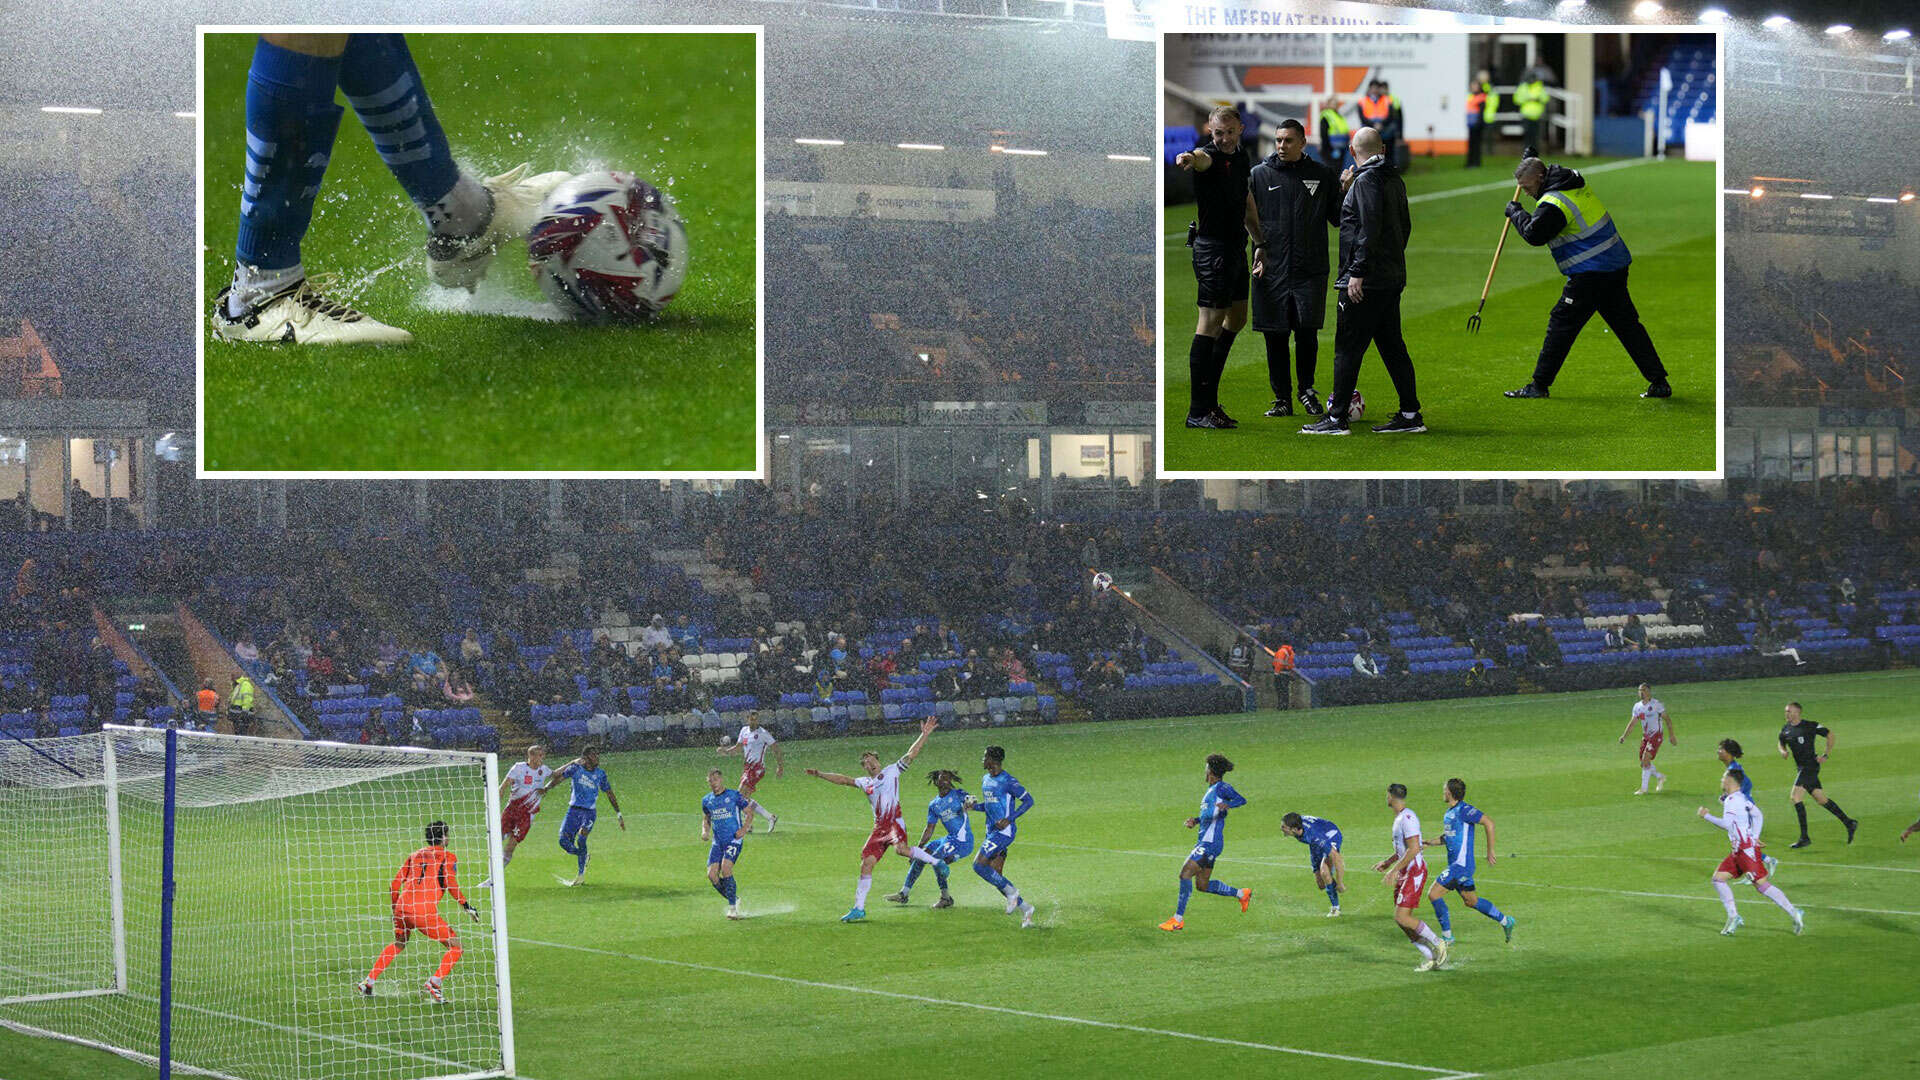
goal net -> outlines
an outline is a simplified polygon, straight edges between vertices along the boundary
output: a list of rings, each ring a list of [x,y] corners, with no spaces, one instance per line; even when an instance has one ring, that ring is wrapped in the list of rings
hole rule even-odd
[[[0,1026],[89,1045],[188,1074],[244,1080],[405,1080],[512,1075],[513,1056],[504,906],[497,890],[475,888],[500,865],[494,756],[111,727],[98,734],[24,742],[0,738],[0,914],[9,930],[0,958]],[[432,1001],[423,987],[446,953],[442,944],[416,931],[366,997],[357,986],[395,935],[389,884],[435,821],[446,822],[455,878],[482,918],[476,924],[449,894],[437,908],[464,951],[444,981],[444,1004]],[[173,891],[169,920],[163,890],[169,826]]]

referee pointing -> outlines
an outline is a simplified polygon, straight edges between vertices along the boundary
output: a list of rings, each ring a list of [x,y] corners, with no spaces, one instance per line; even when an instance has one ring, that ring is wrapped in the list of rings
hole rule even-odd
[[[1351,144],[1357,165],[1348,168],[1340,177],[1345,190],[1340,213],[1340,270],[1335,285],[1338,301],[1335,340],[1335,375],[1325,417],[1301,429],[1303,435],[1347,435],[1349,414],[1361,363],[1370,344],[1377,346],[1399,398],[1399,412],[1387,423],[1371,429],[1382,434],[1426,432],[1416,389],[1415,372],[1401,330],[1400,300],[1406,284],[1405,249],[1412,229],[1404,182],[1388,162],[1379,131],[1365,126],[1354,133]]]
[[[1273,406],[1264,414],[1269,417],[1293,416],[1288,337],[1294,337],[1300,403],[1307,415],[1320,416],[1323,411],[1315,392],[1318,333],[1324,322],[1328,272],[1328,227],[1338,227],[1341,201],[1336,171],[1304,155],[1305,130],[1297,120],[1286,119],[1276,128],[1276,151],[1252,169],[1246,201],[1247,229],[1254,239],[1252,323],[1264,336]]]
[[[1220,407],[1217,397],[1218,386],[1234,337],[1248,320],[1249,274],[1243,213],[1252,161],[1250,151],[1241,143],[1242,124],[1238,113],[1231,105],[1214,108],[1206,125],[1207,141],[1175,157],[1176,166],[1193,171],[1198,221],[1189,228],[1189,243],[1198,290],[1199,315],[1190,353],[1190,401],[1186,427],[1220,429],[1238,426]]]
[[[1671,398],[1668,375],[1627,291],[1631,254],[1606,209],[1578,171],[1527,156],[1515,171],[1516,182],[1537,204],[1531,215],[1517,202],[1508,202],[1505,214],[1530,246],[1548,246],[1567,282],[1550,315],[1545,337],[1530,383],[1504,393],[1507,398],[1545,398],[1581,330],[1596,311],[1606,322],[1649,384],[1641,398]]]

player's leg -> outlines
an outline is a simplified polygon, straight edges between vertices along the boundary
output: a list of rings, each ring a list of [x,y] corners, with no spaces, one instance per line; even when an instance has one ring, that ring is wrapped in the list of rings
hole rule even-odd
[[[1184,913],[1192,895],[1195,879],[1206,872],[1195,855],[1190,855],[1183,864],[1179,873],[1176,908],[1175,914],[1159,926],[1160,929],[1170,931],[1182,929],[1184,925]]]
[[[1246,895],[1242,895],[1243,891],[1212,877],[1213,864],[1209,864],[1205,869],[1203,875],[1199,880],[1200,887],[1209,893],[1242,900],[1243,911],[1246,907],[1246,901],[1251,895],[1251,890],[1244,890]]]
[[[941,896],[934,904],[935,909],[952,907],[954,902],[950,892],[950,865],[969,854],[971,844],[966,848],[951,846],[946,849],[943,860],[934,865],[934,871]]]
[[[394,940],[389,943],[377,959],[369,973],[359,985],[360,992],[366,995],[372,995],[375,982],[406,946],[411,929],[410,920],[396,912],[394,920]]]
[[[1012,841],[1006,835],[992,835],[984,842],[974,864],[976,874],[1007,898],[1006,913],[1011,915],[1016,911],[1024,911],[1029,917],[1033,907],[1025,902],[1018,889],[1003,873],[1007,845]]]
[[[1800,831],[1798,840],[1789,847],[1798,848],[1808,846],[1810,842],[1807,817],[1804,801],[1807,791],[1797,781],[1790,791],[1790,798],[1796,814]]]
[[[1223,414],[1219,404],[1218,394],[1231,349],[1237,335],[1247,325],[1249,309],[1246,256],[1242,249],[1236,259],[1230,259],[1238,284],[1234,301],[1228,308],[1219,334],[1215,341],[1210,370],[1210,381],[1214,413]]]
[[[1631,298],[1627,283],[1629,270],[1623,268],[1614,275],[1607,275],[1610,279],[1601,298],[1597,311],[1625,349],[1641,375],[1649,383],[1649,392],[1641,396],[1668,396],[1670,392],[1667,372]]]
[[[1823,789],[1816,787],[1810,793],[1816,803],[1832,814],[1846,827],[1848,836],[1848,844],[1852,842],[1857,822],[1846,815],[1837,802],[1827,797]]]
[[[1753,886],[1758,893],[1773,902],[1789,914],[1793,921],[1795,934],[1801,933],[1804,928],[1804,916],[1801,910],[1792,904],[1784,892],[1772,884],[1771,880],[1762,867],[1761,872],[1754,874]]]
[[[901,856],[910,860],[916,864],[932,865],[940,862],[939,858],[922,847],[912,844],[902,835],[896,841],[893,846],[894,851]]]
[[[843,921],[857,921],[858,917],[863,917],[865,904],[872,885],[872,872],[884,847],[877,852],[870,845],[868,851],[863,853],[853,905],[847,916],[843,916]]]
[[[731,854],[723,853],[720,862],[714,867],[717,871],[715,886],[729,905],[729,916],[737,916],[738,894],[734,870],[738,848],[730,845]]]
[[[1546,332],[1529,385],[1506,393],[1510,397],[1545,396],[1555,380],[1579,334],[1595,311],[1594,301],[1587,290],[1579,285],[1576,278],[1569,278],[1549,315]],[[1527,393],[1529,386],[1536,392],[1531,394]]]
[[[463,954],[463,949],[457,934],[446,920],[435,910],[420,928],[424,935],[442,944],[445,950],[435,973],[426,980],[423,990],[434,1003],[444,1003],[444,981]]]
[[[1213,358],[1226,322],[1229,304],[1214,306],[1215,298],[1207,295],[1213,281],[1224,274],[1224,258],[1209,250],[1205,254],[1197,244],[1193,255],[1196,277],[1203,289],[1189,359],[1190,385],[1189,421],[1209,416],[1217,404],[1217,384],[1214,380]]]
[[[1394,920],[1424,959],[1417,969],[1421,971],[1432,970],[1445,962],[1447,955],[1447,944],[1414,913],[1413,906],[1399,906],[1407,900],[1417,904],[1419,892],[1415,889],[1412,896],[1400,896],[1395,899]]]
[[[1740,870],[1734,857],[1730,854],[1719,865],[1711,878],[1712,884],[1722,903],[1726,919],[1721,935],[1732,935],[1742,924],[1729,883]]]
[[[1448,892],[1447,875],[1443,874],[1435,880],[1427,895],[1440,928],[1440,935],[1443,939],[1451,940],[1451,932],[1450,911],[1444,895]]]

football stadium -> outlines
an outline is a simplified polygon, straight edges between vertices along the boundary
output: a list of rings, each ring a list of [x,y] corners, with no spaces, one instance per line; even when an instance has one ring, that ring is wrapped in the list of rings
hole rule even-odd
[[[1717,219],[1721,80],[1713,32],[1540,33],[1168,34],[1163,89],[1164,147],[1162,409],[1168,472],[1442,471],[1709,473],[1715,471],[1718,398]],[[1383,154],[1403,181],[1410,232],[1377,282],[1404,280],[1396,307],[1427,437],[1395,440],[1295,438],[1333,405],[1339,317],[1356,326],[1369,318],[1358,304],[1341,304],[1348,265],[1360,257],[1359,198],[1337,183],[1357,159],[1349,140],[1365,127],[1383,134]],[[1225,111],[1252,163],[1276,166],[1288,122],[1302,129],[1285,156],[1311,160],[1284,168],[1303,188],[1291,203],[1272,193],[1297,183],[1262,170],[1253,195],[1271,269],[1251,279],[1251,319],[1224,263],[1245,262],[1244,169],[1223,153],[1221,170],[1202,169],[1191,151],[1215,142],[1209,118]],[[1551,191],[1585,191],[1587,216],[1609,219],[1623,254],[1514,230],[1502,209],[1516,199],[1524,223],[1542,206],[1570,236],[1576,221],[1520,190],[1514,171],[1528,155],[1548,163]],[[1354,387],[1371,406],[1344,429],[1361,436],[1394,415],[1397,385],[1377,359],[1362,361]],[[1602,264],[1616,262],[1628,299],[1586,322],[1558,318]],[[1512,400],[1507,391],[1538,384],[1548,400]],[[1646,346],[1625,349],[1637,322]]]
[[[1920,772],[1912,703],[1920,693],[1920,464],[1904,386],[1919,276],[1908,141],[1913,51],[1893,8],[1856,0],[1844,32],[1822,6],[1453,5],[1477,34],[1499,17],[1673,30],[1704,20],[1725,35],[1725,473],[1717,478],[1163,479],[1156,466],[1156,152],[1157,45],[1119,8],[1082,3],[583,5],[568,18],[720,20],[764,27],[767,471],[758,479],[216,479],[195,474],[196,297],[193,28],[223,14],[169,0],[130,48],[122,10],[83,4],[15,19],[0,95],[0,563],[12,577],[0,614],[0,1078],[11,1080],[566,1078],[820,1075],[906,1067],[1077,1077],[1217,1070],[1298,1077],[1601,1077],[1724,1073],[1732,1060],[1834,1079],[1907,1077],[1920,1057],[1910,976]],[[1431,8],[1258,0],[1235,17],[1421,23]],[[341,16],[454,22],[462,5],[349,5]],[[1364,369],[1372,424],[1393,406]],[[1594,174],[1613,187],[1648,163]],[[1507,318],[1490,297],[1480,337]]]

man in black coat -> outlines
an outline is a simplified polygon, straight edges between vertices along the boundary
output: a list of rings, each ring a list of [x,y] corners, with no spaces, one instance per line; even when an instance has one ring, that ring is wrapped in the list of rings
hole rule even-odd
[[[1340,203],[1338,177],[1333,169],[1304,155],[1305,128],[1290,118],[1277,127],[1275,152],[1252,169],[1246,199],[1247,230],[1254,237],[1252,326],[1264,334],[1273,407],[1265,414],[1270,417],[1293,416],[1293,381],[1288,358],[1288,336],[1293,335],[1300,403],[1307,415],[1318,416],[1323,412],[1315,386],[1319,329],[1323,326],[1329,266],[1326,228],[1339,226]]]
[[[1352,144],[1357,164],[1341,174],[1344,191],[1340,221],[1340,270],[1334,286],[1339,297],[1336,326],[1334,387],[1323,420],[1300,429],[1303,435],[1346,435],[1359,367],[1370,344],[1377,347],[1398,395],[1399,411],[1386,423],[1371,429],[1380,434],[1419,433],[1426,431],[1417,394],[1415,372],[1401,329],[1400,299],[1407,281],[1405,256],[1411,225],[1404,182],[1387,160],[1379,131],[1364,127],[1354,134]]]

